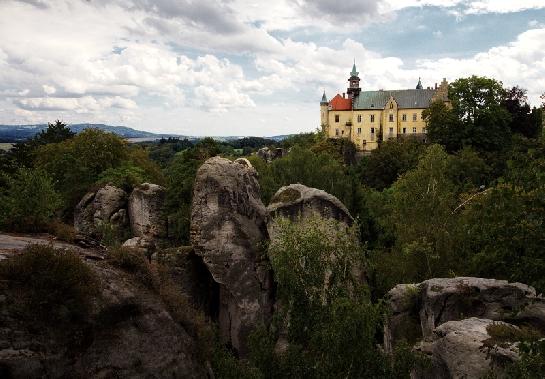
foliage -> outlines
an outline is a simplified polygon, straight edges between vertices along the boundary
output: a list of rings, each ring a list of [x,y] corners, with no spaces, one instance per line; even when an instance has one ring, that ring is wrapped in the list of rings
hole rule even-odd
[[[6,177],[6,186],[0,190],[0,226],[3,228],[18,231],[31,231],[35,232],[44,230],[61,205],[61,199],[59,195],[55,190],[52,180],[44,171],[35,169],[21,168],[14,176]]]
[[[535,108],[531,109],[527,101],[526,90],[516,86],[506,91],[505,97],[502,101],[502,105],[511,115],[510,129],[515,133],[519,133],[528,138],[535,138],[539,137],[542,131],[541,116],[541,111]]]
[[[315,216],[308,219],[293,222],[283,219],[276,219],[274,236],[269,247],[269,254],[277,285],[282,312],[277,318],[273,331],[286,328],[289,345],[287,352],[280,354],[274,354],[274,337],[264,330],[257,330],[252,339],[252,361],[261,371],[265,378],[296,377],[322,378],[335,377],[409,377],[409,372],[416,362],[413,356],[400,359],[396,365],[377,348],[376,334],[380,331],[383,314],[382,304],[372,304],[356,275],[357,268],[362,268],[363,258],[356,233],[357,227],[348,228],[343,223]]]
[[[97,184],[102,185],[109,184],[121,188],[127,192],[131,192],[133,188],[147,181],[151,181],[147,177],[145,170],[140,167],[135,166],[127,162],[123,162],[120,166],[113,168],[109,168],[103,171],[98,177]]]
[[[337,139],[329,138],[325,139],[318,140],[311,148],[312,151],[316,153],[326,153],[332,157],[336,158],[341,164],[346,165],[352,165],[356,163],[356,153],[357,149],[355,144],[348,139],[342,138],[335,138]]]
[[[181,140],[178,138],[169,137],[168,139],[162,138],[160,139],[158,144],[152,144],[149,150],[149,158],[156,162],[163,168],[167,167],[170,162],[175,155],[179,152],[191,147],[194,145],[190,140],[186,139]]]
[[[356,172],[360,179],[362,184],[379,190],[383,190],[393,184],[401,174],[416,167],[419,158],[426,146],[419,140],[412,138],[405,138],[398,140],[390,140],[383,143],[368,156],[363,157],[357,167]]]
[[[0,277],[8,283],[9,288],[13,289],[17,294],[14,299],[15,305],[20,307],[22,317],[33,317],[35,321],[48,323],[67,322],[83,319],[91,309],[93,300],[98,294],[98,279],[91,269],[84,263],[76,253],[65,250],[56,249],[51,246],[39,245],[31,245],[24,249],[22,253],[0,263]]]
[[[169,221],[169,236],[177,243],[184,244],[188,244],[189,238],[190,209],[193,193],[193,185],[197,171],[200,166],[205,160],[220,153],[219,145],[212,138],[205,138],[198,143],[192,148],[184,150],[176,155],[165,172],[167,186],[166,207],[169,211],[168,215]]]
[[[40,146],[48,144],[61,142],[73,137],[76,134],[70,130],[67,125],[58,120],[54,124],[48,123],[47,129],[43,130],[32,138],[24,142],[16,144],[12,149],[10,153],[21,166],[28,167],[32,166],[32,163],[34,159],[36,149]]]
[[[508,368],[506,373],[509,378],[516,379],[539,379],[545,377],[545,338],[538,341],[526,342],[519,344],[519,350],[521,358]]]
[[[259,180],[263,203],[268,204],[273,195],[280,187],[294,183],[300,183],[310,187],[321,189],[335,196],[350,208],[353,203],[353,192],[352,187],[353,183],[352,179],[348,176],[346,168],[337,160],[327,153],[317,153],[297,145],[291,149],[289,154],[282,158],[277,159],[268,164],[256,157],[250,157],[251,162],[259,173]]]
[[[511,134],[510,124],[512,120],[512,116],[502,103],[506,96],[506,92],[501,82],[484,77],[471,76],[473,77],[458,79],[449,85],[449,98],[452,104],[452,108],[441,102],[434,102],[423,114],[427,124],[428,136],[431,141],[444,145],[449,152],[455,151],[465,146],[470,146],[480,151],[493,152],[502,151],[510,146]]]
[[[109,170],[104,176],[113,176],[115,180],[126,174],[126,170],[133,174],[135,170],[127,167],[137,167],[145,173],[146,178],[160,184],[162,178],[159,170],[147,157],[147,153],[138,147],[130,148],[126,142],[116,135],[95,129],[87,129],[76,136],[62,142],[44,145],[36,149],[35,166],[47,172],[53,178],[56,188],[63,196],[65,208],[69,213],[88,190],[101,176],[104,171]],[[114,170],[120,167],[119,171]]]
[[[151,288],[154,286],[154,277],[150,263],[145,254],[137,249],[126,247],[116,247],[108,249],[108,259],[109,263],[116,267],[120,268],[136,276],[140,282]]]

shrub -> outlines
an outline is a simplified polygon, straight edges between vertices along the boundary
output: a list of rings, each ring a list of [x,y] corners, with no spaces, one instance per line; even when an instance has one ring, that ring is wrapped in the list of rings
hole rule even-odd
[[[7,177],[7,185],[0,193],[0,226],[9,229],[17,231],[39,231],[43,230],[54,215],[55,211],[61,206],[61,199],[58,193],[55,191],[52,179],[42,170],[22,168],[12,177]]]
[[[53,220],[55,221],[50,222],[47,228],[48,232],[54,235],[58,239],[69,243],[73,243],[75,239],[75,235],[76,235],[74,227],[71,225],[66,224],[58,220]]]
[[[56,249],[51,246],[39,245],[31,245],[24,249],[22,253],[0,263],[0,278],[7,281],[9,288],[15,291],[14,306],[21,311],[21,316],[34,318],[40,322],[67,322],[83,319],[89,312],[94,298],[99,295],[99,282],[96,275],[80,258],[76,253],[66,250]]]
[[[125,247],[116,247],[108,250],[108,260],[112,265],[130,273],[136,276],[140,282],[148,287],[153,288],[155,284],[155,280],[151,265],[144,253],[137,249]]]

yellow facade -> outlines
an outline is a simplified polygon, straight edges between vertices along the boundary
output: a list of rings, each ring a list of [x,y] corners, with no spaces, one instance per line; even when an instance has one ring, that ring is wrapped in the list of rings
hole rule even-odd
[[[428,108],[432,101],[438,100],[448,102],[448,84],[444,78],[440,86],[424,89],[419,79],[418,86],[414,90],[372,91],[361,91],[359,87],[359,77],[354,65],[350,79],[349,97],[337,95],[332,101],[328,102],[324,92],[320,106],[320,118],[322,127],[329,138],[348,138],[355,144],[360,151],[369,152],[377,148],[381,142],[385,140],[412,136],[425,139],[426,131],[426,123],[422,115],[423,111]]]

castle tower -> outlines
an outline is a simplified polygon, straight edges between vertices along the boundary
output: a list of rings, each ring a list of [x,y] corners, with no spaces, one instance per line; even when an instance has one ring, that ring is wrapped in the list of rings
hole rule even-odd
[[[321,127],[324,132],[327,132],[328,123],[329,103],[328,101],[324,90],[322,98],[320,102],[320,107],[321,123]]]
[[[419,77],[418,83],[416,87],[416,89],[423,89],[423,86],[421,82],[421,78]]]
[[[358,96],[361,90],[359,83],[360,82],[359,73],[356,68],[355,62],[354,62],[352,70],[350,74],[350,78],[348,79],[349,85],[347,92],[349,98],[352,99]]]

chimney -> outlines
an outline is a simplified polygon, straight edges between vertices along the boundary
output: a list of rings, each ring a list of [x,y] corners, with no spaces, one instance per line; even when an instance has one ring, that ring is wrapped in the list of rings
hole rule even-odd
[[[437,90],[438,86],[436,82],[435,85],[435,90]]]
[[[343,93],[343,98],[347,98],[344,96],[347,94]]]

